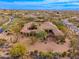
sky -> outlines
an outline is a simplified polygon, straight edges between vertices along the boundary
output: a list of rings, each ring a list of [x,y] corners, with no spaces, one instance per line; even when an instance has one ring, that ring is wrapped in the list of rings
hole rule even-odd
[[[0,9],[20,9],[33,10],[79,10],[79,0],[0,0]]]

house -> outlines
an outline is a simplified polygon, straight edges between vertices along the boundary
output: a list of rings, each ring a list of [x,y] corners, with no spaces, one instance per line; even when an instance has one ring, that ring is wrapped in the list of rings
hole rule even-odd
[[[24,26],[20,32],[23,34],[31,35],[36,35],[34,34],[40,31],[40,30],[43,31],[47,32],[48,33],[48,37],[52,36],[53,37],[57,36],[55,37],[60,36],[64,36],[64,33],[58,29],[56,25],[52,24],[52,23],[47,21],[47,22],[40,23],[36,22],[30,22],[24,25]],[[31,34],[29,34],[29,33],[30,33]]]
[[[25,24],[21,31],[20,32],[25,35],[29,36],[33,34],[34,35],[38,30],[38,24],[35,22],[30,22],[26,24]]]
[[[64,33],[58,29],[56,25],[55,25],[50,22],[44,22],[44,24],[43,22],[39,28],[49,32],[53,32],[55,36],[57,36],[62,35],[63,37]]]

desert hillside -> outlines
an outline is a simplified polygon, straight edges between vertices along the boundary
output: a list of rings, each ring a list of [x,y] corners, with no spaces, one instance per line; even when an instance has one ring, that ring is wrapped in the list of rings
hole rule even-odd
[[[0,59],[79,59],[79,42],[78,44],[79,40],[78,41],[79,37],[79,12],[77,11],[52,11],[46,10],[48,11],[42,10],[28,10],[30,11],[26,10],[0,10]]]

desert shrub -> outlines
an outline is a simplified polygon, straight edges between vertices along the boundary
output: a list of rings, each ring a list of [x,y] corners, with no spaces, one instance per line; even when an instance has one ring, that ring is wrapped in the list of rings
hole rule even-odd
[[[39,16],[36,18],[40,19],[44,19],[44,17],[43,16]]]
[[[52,52],[48,52],[47,54],[48,58],[52,59],[50,58],[52,58],[54,53]]]
[[[39,58],[39,54],[38,50],[33,50],[35,51],[30,51],[29,56],[33,59],[38,59]]]
[[[8,26],[4,24],[2,26],[3,31],[4,30],[8,27]]]
[[[31,38],[30,36],[31,40],[31,45],[32,45],[37,42],[37,38],[36,38],[32,36]]]
[[[44,58],[51,59],[53,58],[54,54],[53,52],[39,52],[39,57],[42,59]]]
[[[54,52],[53,55],[53,59],[60,59],[61,54],[58,52]]]
[[[79,24],[77,26],[79,29]]]
[[[11,48],[10,53],[12,57],[19,57],[24,56],[27,51],[25,46],[21,44],[18,43],[16,44]]]
[[[36,33],[36,37],[42,40],[47,36],[47,32],[43,31],[38,31],[40,32]]]
[[[67,28],[62,24],[60,19],[53,19],[52,22],[53,23],[58,27],[58,29],[64,32],[66,32]]]
[[[20,31],[24,25],[24,22],[20,20],[19,21],[15,21],[11,24],[9,28],[11,32],[17,33],[20,32]],[[18,20],[18,19],[17,18],[17,20]],[[17,29],[17,30],[16,31],[16,29]]]
[[[61,22],[57,22],[59,23],[56,23],[56,25],[58,28],[60,30],[64,32],[66,32],[66,28],[67,29]]]
[[[74,19],[69,19],[69,22],[73,22],[72,23],[77,21]]]
[[[32,21],[37,20],[33,17],[28,17],[27,19],[28,21]]]
[[[65,43],[65,36],[56,36],[57,42],[61,43]]]
[[[6,40],[1,38],[0,39],[0,46],[4,45],[6,42]]]
[[[43,59],[48,58],[48,57],[47,53],[43,52],[41,52],[39,53],[41,58]]]
[[[37,50],[35,51],[31,51],[30,56],[34,59],[39,59],[37,58],[42,59],[59,59],[61,54],[56,52],[41,52],[43,51],[39,52]]]
[[[52,18],[54,19],[49,19],[52,23],[56,24],[60,21],[58,19]]]
[[[52,59],[53,58],[54,59],[58,59],[60,57],[60,53],[54,52],[42,52],[41,54],[43,58]]]
[[[33,23],[32,22],[32,26],[28,29],[30,30],[37,29],[37,25]]]
[[[66,57],[67,56],[67,52],[63,52],[62,55],[62,57]]]

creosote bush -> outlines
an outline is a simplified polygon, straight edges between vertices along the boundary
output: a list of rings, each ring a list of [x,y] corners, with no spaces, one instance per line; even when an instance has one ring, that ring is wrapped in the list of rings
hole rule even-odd
[[[37,42],[37,38],[36,38],[32,36],[31,39],[31,45],[32,45]]]
[[[36,37],[42,40],[47,36],[47,32],[43,31],[38,31],[40,32],[36,33]]]
[[[57,22],[56,25],[58,28],[60,30],[64,32],[66,32],[66,28],[67,29],[61,22]]]
[[[1,38],[0,39],[0,46],[4,45],[6,42],[6,40]]]
[[[67,56],[67,52],[63,52],[61,56],[63,57]]]
[[[12,57],[21,57],[25,55],[27,51],[25,46],[19,43],[16,44],[11,48],[10,53]]]
[[[61,44],[65,43],[65,36],[56,36],[57,42],[58,43],[63,43]]]

